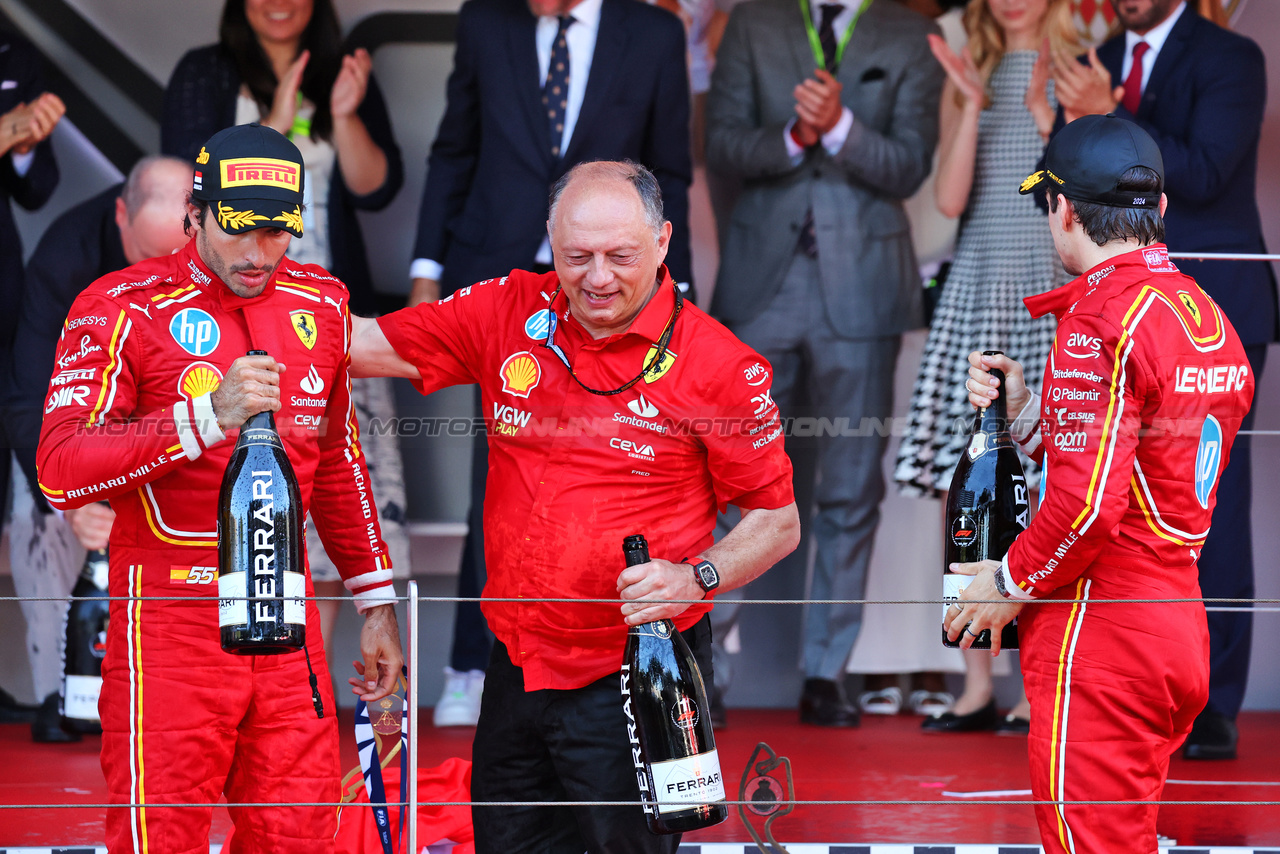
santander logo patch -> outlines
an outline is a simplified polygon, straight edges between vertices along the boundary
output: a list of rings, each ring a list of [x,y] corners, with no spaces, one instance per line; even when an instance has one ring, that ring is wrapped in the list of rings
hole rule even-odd
[[[322,392],[324,388],[324,383],[312,363],[307,375],[300,383],[301,389],[308,394],[318,394]]]

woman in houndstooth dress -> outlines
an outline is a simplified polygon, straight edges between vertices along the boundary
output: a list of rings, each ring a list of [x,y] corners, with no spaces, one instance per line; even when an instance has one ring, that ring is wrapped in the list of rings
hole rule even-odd
[[[1068,0],[970,0],[964,15],[969,44],[959,57],[940,38],[929,36],[934,53],[949,74],[941,105],[941,137],[936,188],[938,207],[947,216],[962,216],[955,257],[931,325],[895,467],[894,478],[903,494],[934,497],[946,492],[974,419],[964,385],[971,350],[1002,350],[1026,367],[1029,378],[1042,371],[1056,330],[1054,318],[1031,319],[1022,298],[1053,289],[1068,279],[1054,248],[1046,218],[1018,187],[1041,157],[1057,106],[1048,72],[1048,57],[1041,47],[1047,36],[1055,50],[1071,51],[1076,41]],[[990,656],[972,651],[966,654],[967,686],[951,712],[925,722],[926,729],[992,729],[998,724],[992,693]],[[1004,722],[1016,731],[1029,718],[1024,700]],[[1023,457],[1029,481],[1038,482],[1038,466]]]
[[[1068,280],[1055,250],[1046,219],[1030,196],[1018,195],[1020,181],[1033,171],[1045,148],[1036,120],[1024,102],[1038,55],[1034,49],[1007,52],[989,77],[990,106],[978,116],[971,189],[960,226],[955,257],[931,325],[913,395],[907,427],[899,449],[894,476],[903,495],[934,496],[946,491],[973,423],[973,408],[968,402],[964,385],[968,370],[968,354],[974,350],[1001,350],[1025,366],[1028,378],[1041,375],[1053,338],[1056,323],[1051,315],[1032,320],[1022,298],[1049,290]],[[1038,466],[1026,457],[1021,458],[1030,480],[1038,479]],[[939,163],[939,197],[942,203],[943,163]],[[1051,93],[1046,100],[1051,110],[1057,107]]]

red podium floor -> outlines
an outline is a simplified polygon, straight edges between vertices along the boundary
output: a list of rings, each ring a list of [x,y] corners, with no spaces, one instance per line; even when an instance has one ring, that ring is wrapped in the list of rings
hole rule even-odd
[[[821,852],[846,846],[891,843],[921,846],[988,845],[1036,845],[1037,835],[1031,807],[1002,804],[1000,798],[956,798],[954,794],[1029,789],[1024,740],[984,734],[924,736],[915,717],[867,718],[858,730],[831,730],[800,726],[792,710],[730,710],[730,727],[716,734],[727,791],[736,800],[744,768],[758,742],[764,741],[793,764],[797,800],[918,800],[910,806],[802,806],[776,822],[773,833],[781,844],[822,843]],[[74,745],[34,745],[24,725],[0,725],[0,804],[101,803],[106,800],[95,737]],[[1166,800],[1239,801],[1280,801],[1280,713],[1246,713],[1240,717],[1241,759],[1231,762],[1193,763],[1175,759],[1170,774],[1171,785],[1166,789]],[[1164,807],[1159,820],[1160,833],[1184,846],[1280,849],[1280,807],[1224,807],[1205,805]],[[101,809],[0,809],[0,850],[102,845]],[[432,766],[451,756],[469,757],[472,729],[435,729],[425,722],[421,733],[420,766]],[[721,843],[748,843],[751,839],[733,809],[729,822],[684,838],[690,853],[719,854]],[[342,715],[344,771],[357,765],[349,711]],[[225,809],[215,811],[213,843],[219,843],[230,824]]]

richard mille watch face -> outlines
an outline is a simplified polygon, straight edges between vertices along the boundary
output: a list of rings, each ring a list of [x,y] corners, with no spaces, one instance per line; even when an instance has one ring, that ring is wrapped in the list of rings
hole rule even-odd
[[[693,565],[695,575],[700,586],[706,591],[711,591],[718,587],[720,580],[718,573],[713,564],[708,561],[702,560]]]

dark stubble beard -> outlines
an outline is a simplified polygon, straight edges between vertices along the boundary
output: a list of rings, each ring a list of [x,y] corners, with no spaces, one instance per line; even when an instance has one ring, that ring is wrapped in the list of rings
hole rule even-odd
[[[1112,6],[1126,29],[1144,32],[1148,31],[1163,21],[1179,0],[1153,0],[1152,4],[1145,12],[1130,16],[1126,16],[1121,8],[1124,4],[1124,0],[1111,0]]]
[[[197,239],[197,245],[202,259],[213,273],[223,282],[226,287],[238,296],[244,298],[251,298],[257,296],[263,291],[278,267],[279,261],[272,266],[262,286],[254,290],[250,290],[241,285],[235,283],[232,274],[260,269],[252,265],[247,264],[227,266],[224,260],[213,248],[207,237],[206,229],[201,229]]]

